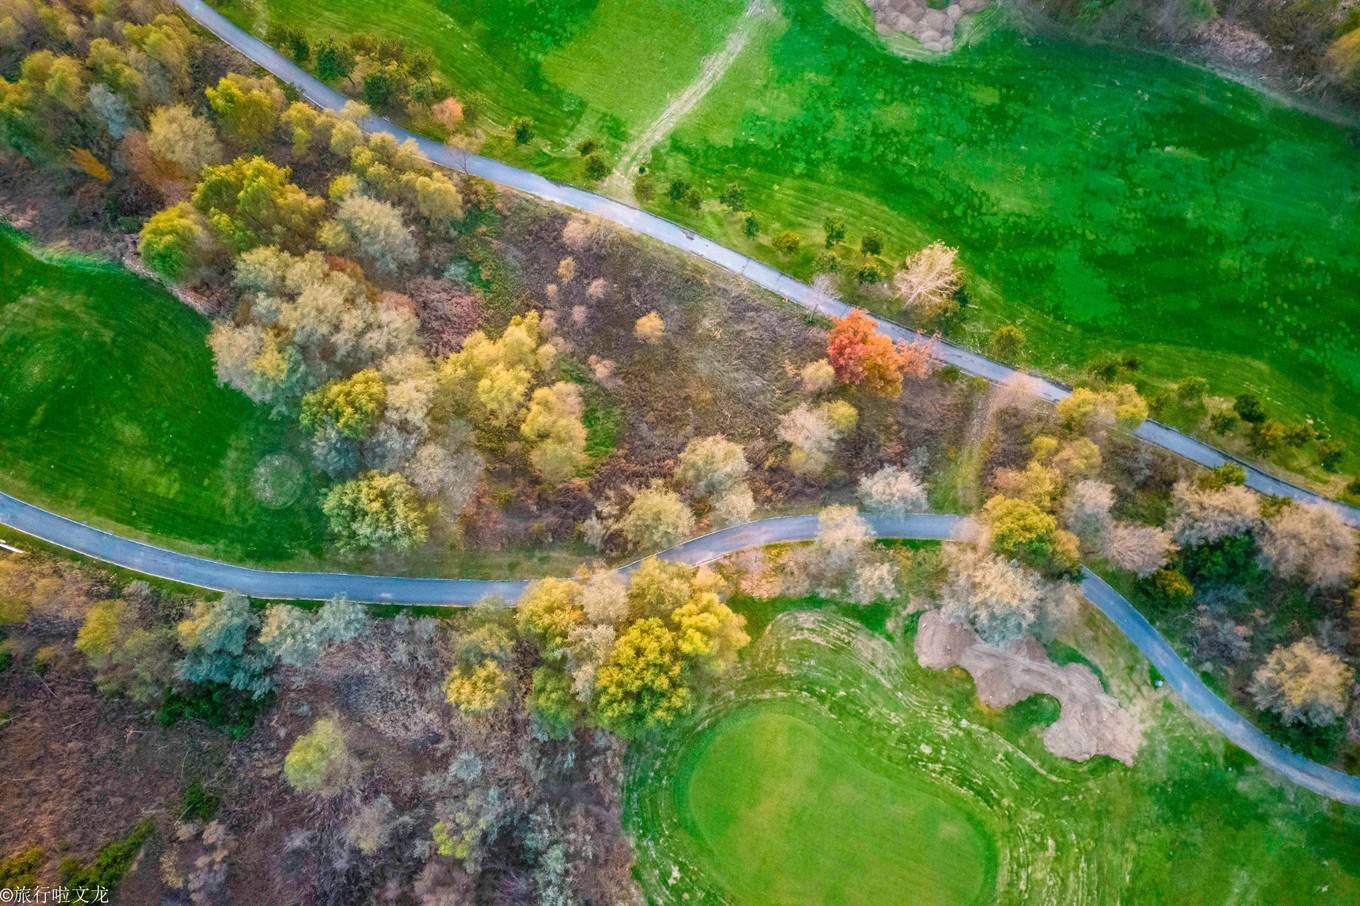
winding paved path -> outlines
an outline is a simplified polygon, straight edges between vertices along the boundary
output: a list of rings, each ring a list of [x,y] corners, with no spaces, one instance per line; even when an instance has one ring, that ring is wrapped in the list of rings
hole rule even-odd
[[[387,132],[401,140],[412,139],[430,161],[562,206],[588,213],[725,268],[802,307],[825,316],[840,317],[850,312],[851,307],[765,264],[720,245],[670,221],[615,200],[552,181],[540,175],[413,134],[382,117],[370,116],[360,124],[368,132]],[[199,24],[265,70],[297,89],[313,104],[334,111],[340,111],[348,99],[230,21],[202,0],[175,0],[179,7]],[[1316,493],[1288,483],[1226,453],[1150,419],[1133,431],[1138,438],[1210,469],[1234,461],[1246,470],[1246,484],[1259,492],[1336,506],[1349,526],[1360,528],[1360,507],[1336,503]],[[942,342],[937,350],[940,361],[997,384],[1017,374],[1016,370],[956,345]],[[1035,378],[1038,395],[1054,403],[1069,395],[1070,389],[1042,378]],[[910,342],[922,335],[892,322],[875,317],[879,329],[888,336]]]
[[[216,590],[237,592],[268,599],[323,599],[342,594],[362,602],[462,606],[492,595],[514,602],[529,582],[512,580],[436,579],[259,570],[200,558],[126,539],[79,523],[0,493],[0,523],[82,554],[149,575]],[[1165,639],[1125,598],[1092,572],[1084,570],[1082,593],[1150,660],[1170,687],[1198,714],[1232,742],[1287,779],[1318,794],[1351,805],[1360,805],[1360,779],[1311,761],[1272,740],[1208,688]],[[667,560],[699,565],[739,551],[779,543],[810,541],[817,535],[817,514],[768,518],[696,537],[658,555]],[[963,539],[972,533],[968,517],[938,514],[916,514],[898,517],[868,516],[867,520],[876,537],[923,540]],[[627,573],[639,566],[636,561],[620,569]]]

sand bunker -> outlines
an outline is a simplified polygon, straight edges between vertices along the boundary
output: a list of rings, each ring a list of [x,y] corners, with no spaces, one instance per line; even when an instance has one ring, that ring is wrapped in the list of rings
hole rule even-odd
[[[942,52],[953,50],[956,32],[960,23],[988,6],[991,0],[953,0],[943,9],[930,8],[924,0],[864,0],[874,15],[876,29],[880,35],[906,34],[916,38],[927,51]]]
[[[1133,713],[1103,691],[1097,676],[1084,664],[1057,665],[1048,659],[1046,652],[1034,639],[1027,637],[1001,647],[984,644],[970,626],[949,621],[938,611],[930,611],[921,616],[915,647],[918,660],[925,667],[939,670],[960,665],[972,675],[981,704],[999,710],[1040,692],[1053,696],[1061,704],[1061,716],[1043,734],[1045,746],[1053,755],[1082,762],[1096,755],[1107,755],[1131,766],[1141,745],[1142,731]]]

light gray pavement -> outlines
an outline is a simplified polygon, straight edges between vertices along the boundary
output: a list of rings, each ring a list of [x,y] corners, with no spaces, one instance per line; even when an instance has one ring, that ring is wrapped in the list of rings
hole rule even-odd
[[[163,549],[98,530],[0,493],[0,523],[67,549],[141,573],[214,590],[243,592],[253,597],[271,599],[324,599],[340,594],[362,602],[462,606],[492,595],[514,602],[529,582],[516,580],[437,579],[275,571],[246,568]],[[1283,777],[1320,795],[1352,805],[1360,805],[1360,778],[1317,764],[1273,741],[1206,686],[1163,637],[1126,599],[1093,573],[1086,570],[1081,587],[1087,599],[1118,627],[1158,670],[1168,685],[1202,718],[1236,744]],[[664,558],[697,566],[739,551],[773,544],[809,541],[816,537],[817,514],[767,518],[693,538],[659,555]],[[963,539],[971,534],[972,524],[967,517],[939,514],[917,514],[898,517],[866,516],[875,537],[924,540]],[[627,573],[639,566],[636,561],[620,568]]]
[[[546,179],[540,175],[413,134],[380,116],[370,116],[361,124],[366,131],[390,133],[401,140],[413,139],[432,163],[479,177],[571,209],[588,213],[725,268],[806,309],[832,318],[846,315],[851,307],[765,264],[720,245],[670,221],[618,201]],[[338,112],[348,99],[230,21],[202,0],[175,0],[187,15],[265,70],[299,90],[312,104]],[[1134,431],[1138,438],[1210,469],[1228,462],[1238,462],[1246,471],[1246,484],[1259,492],[1314,502],[1325,502],[1337,507],[1348,524],[1360,529],[1360,507],[1332,502],[1319,494],[1289,483],[1202,442],[1150,419]],[[940,361],[997,384],[1017,374],[1014,369],[956,345],[941,341],[937,349]],[[1036,392],[1045,400],[1056,402],[1070,394],[1069,388],[1034,375]],[[877,317],[878,328],[889,337],[910,342],[922,338],[917,332]]]

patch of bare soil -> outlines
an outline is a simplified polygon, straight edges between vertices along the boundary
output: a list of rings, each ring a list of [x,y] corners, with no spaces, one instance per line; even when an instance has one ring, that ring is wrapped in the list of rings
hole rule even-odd
[[[1042,734],[1046,748],[1056,756],[1082,762],[1098,755],[1106,755],[1132,766],[1141,745],[1143,731],[1133,713],[1114,698],[1104,692],[1096,675],[1084,664],[1055,665],[1034,638],[1025,637],[1002,647],[984,644],[970,626],[947,620],[939,611],[930,611],[921,616],[914,649],[921,665],[935,670],[958,666],[972,674],[979,700],[986,708],[1003,709],[1035,694],[1049,694],[1059,701],[1062,715]]]

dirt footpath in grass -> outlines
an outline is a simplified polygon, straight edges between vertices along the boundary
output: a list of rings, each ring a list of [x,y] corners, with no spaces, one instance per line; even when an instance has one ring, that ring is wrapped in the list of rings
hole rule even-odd
[[[921,617],[914,650],[922,666],[940,670],[959,665],[973,676],[980,702],[988,708],[1003,709],[1035,694],[1048,694],[1060,701],[1061,715],[1044,733],[1045,746],[1053,755],[1081,762],[1097,755],[1107,755],[1132,766],[1142,741],[1142,730],[1133,713],[1103,691],[1098,678],[1089,667],[1079,664],[1055,665],[1036,641],[1028,636],[1001,647],[983,643],[969,626],[947,620],[939,611],[929,611]]]
[[[745,48],[756,28],[771,10],[766,0],[751,0],[736,27],[729,35],[723,47],[703,60],[699,77],[674,97],[658,117],[632,142],[623,151],[616,167],[602,186],[606,193],[627,193],[640,164],[657,144],[668,135],[677,123],[693,109],[722,77]]]

